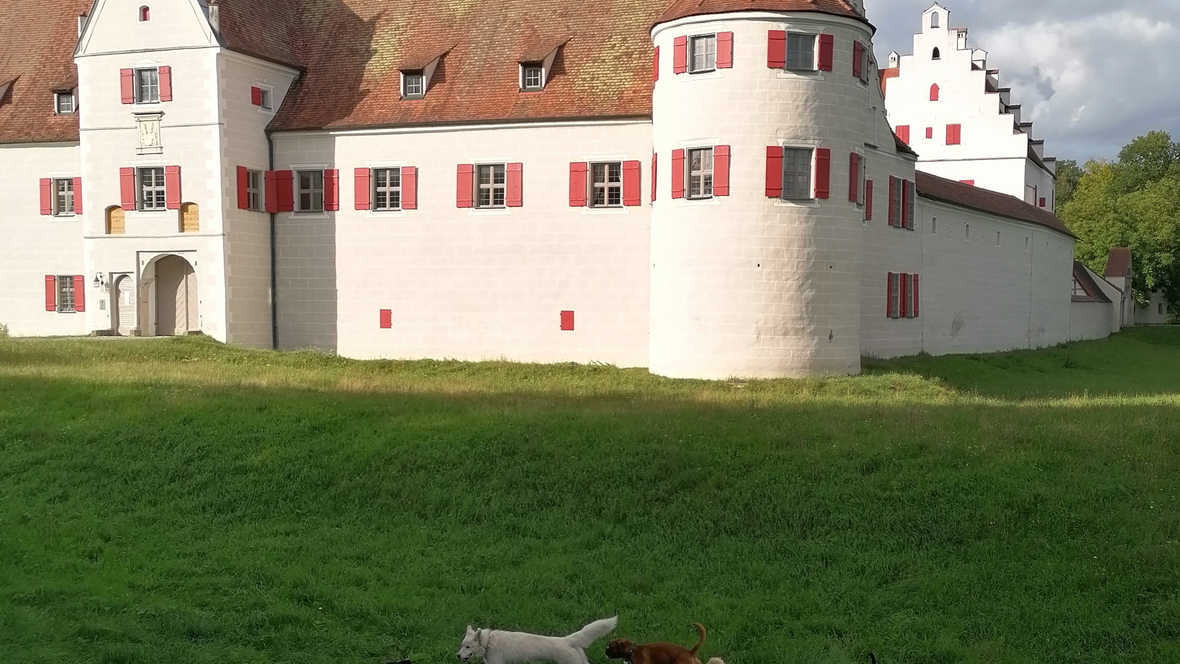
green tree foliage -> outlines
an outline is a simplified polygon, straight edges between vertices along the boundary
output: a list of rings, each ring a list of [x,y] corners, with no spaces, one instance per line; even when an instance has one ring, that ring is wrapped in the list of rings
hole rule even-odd
[[[1074,188],[1069,188],[1069,167],[1077,167],[1072,161],[1059,164],[1059,184],[1064,171],[1067,191],[1058,197],[1060,217],[1079,239],[1075,249],[1075,257],[1100,273],[1104,270],[1109,250],[1114,247],[1131,247],[1134,265],[1133,284],[1137,298],[1143,304],[1151,291],[1165,289],[1171,302],[1180,301],[1180,266],[1175,255],[1180,248],[1180,146],[1165,132],[1153,132],[1131,142],[1121,151],[1117,162],[1091,161],[1082,170]]]
[[[1060,160],[1056,166],[1056,200],[1058,208],[1071,201],[1084,171],[1074,160]]]

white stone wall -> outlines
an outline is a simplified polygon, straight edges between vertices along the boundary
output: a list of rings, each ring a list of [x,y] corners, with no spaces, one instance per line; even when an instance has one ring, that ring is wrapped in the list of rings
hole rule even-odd
[[[0,324],[6,325],[13,336],[78,335],[87,333],[86,314],[49,313],[45,309],[45,275],[84,275],[89,283],[94,273],[86,273],[83,260],[82,220],[74,216],[53,217],[40,215],[40,178],[69,178],[81,176],[77,144],[0,144],[0,195],[6,203],[0,215],[0,225],[4,230],[5,241],[0,244],[0,281],[7,286],[0,290]],[[87,309],[99,307],[89,288],[87,292]],[[85,207],[92,205],[84,199]]]
[[[648,348],[651,124],[644,122],[602,122],[545,126],[461,128],[275,135],[276,164],[281,170],[305,165],[340,169],[340,212],[318,215],[280,214],[278,221],[278,338],[282,349],[314,347],[358,358],[437,358],[604,362],[625,366],[646,366]],[[569,206],[569,162],[630,160],[641,162],[641,206],[601,211]],[[523,207],[493,210],[459,209],[456,205],[457,164],[523,163]],[[418,168],[418,209],[394,213],[356,211],[354,204],[354,168],[411,165]],[[560,311],[575,311],[575,331],[560,331]],[[380,329],[379,311],[392,310],[393,329]]]
[[[1111,323],[1111,305],[1103,302],[1071,302],[1070,309],[1070,341],[1081,341],[1108,338],[1112,332]]]
[[[848,200],[849,154],[875,139],[891,153],[894,144],[879,114],[880,96],[872,69],[865,84],[852,75],[853,40],[872,43],[866,24],[815,13],[779,14],[750,13],[690,17],[655,27],[652,38],[661,51],[661,72],[654,91],[653,141],[661,167],[659,197],[653,208],[652,261],[651,370],[671,377],[769,377],[859,373],[860,353],[861,246],[863,210]],[[766,146],[828,148],[831,152],[831,198],[801,205],[766,197]],[[673,150],[717,145],[731,146],[730,195],[703,201],[671,199],[669,174]],[[767,42],[770,29],[835,35],[833,71],[800,74],[767,67]],[[723,31],[734,32],[733,68],[700,75],[673,73],[674,40],[678,37]]]
[[[1157,291],[1150,295],[1148,305],[1137,309],[1135,313],[1135,321],[1137,325],[1161,325],[1167,323],[1167,317],[1168,303],[1165,293]]]

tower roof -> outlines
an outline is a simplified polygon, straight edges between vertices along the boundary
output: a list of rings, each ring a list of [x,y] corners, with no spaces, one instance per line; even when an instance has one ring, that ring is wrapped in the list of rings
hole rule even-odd
[[[691,16],[749,11],[798,12],[815,12],[858,19],[867,23],[866,17],[847,0],[674,0],[671,4],[654,23],[659,24]]]
[[[1132,268],[1132,256],[1130,248],[1112,248],[1109,253],[1108,260],[1105,272],[1105,276],[1110,277],[1126,277],[1131,276]]]

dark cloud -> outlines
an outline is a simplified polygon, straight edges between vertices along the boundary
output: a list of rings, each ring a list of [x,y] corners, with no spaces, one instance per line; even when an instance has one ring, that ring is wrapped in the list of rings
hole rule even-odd
[[[1103,0],[951,0],[939,3],[951,11],[950,24],[969,28],[969,45],[989,52],[989,68],[1001,69],[1001,84],[1013,89],[1014,102],[1022,104],[1024,118],[1034,120],[1034,135],[1047,140],[1047,153],[1071,159],[1112,158],[1132,138],[1160,128],[1180,138],[1180,13],[1179,0],[1138,0],[1134,3]],[[912,52],[912,35],[920,30],[920,16],[932,3],[928,0],[866,0],[869,19],[877,26],[876,49],[879,62],[886,62],[889,51]]]

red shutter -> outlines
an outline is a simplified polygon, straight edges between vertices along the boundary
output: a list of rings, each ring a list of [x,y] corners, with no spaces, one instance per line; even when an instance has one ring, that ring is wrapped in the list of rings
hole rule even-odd
[[[901,195],[901,218],[897,225],[904,229],[908,228],[908,209],[907,207],[910,184],[909,180],[900,180],[902,194]]]
[[[574,316],[575,311],[567,311],[560,311],[560,329],[563,331],[575,331]]]
[[[248,184],[248,169],[243,166],[237,166],[237,201],[238,209],[245,210],[249,209]]]
[[[264,175],[265,195],[265,208],[268,213],[279,213],[278,194],[279,187],[278,182],[277,171],[266,171]]]
[[[392,311],[388,309],[380,309],[379,323],[381,329],[392,329]]]
[[[928,139],[932,139],[933,137],[933,128],[931,127],[927,127],[926,130],[926,138]]]
[[[681,74],[687,71],[687,36],[680,36],[675,38],[674,43],[674,74]]]
[[[768,36],[767,67],[774,69],[784,69],[786,65],[786,32],[781,30],[769,30]]]
[[[816,179],[816,186],[815,197],[818,199],[828,199],[830,194],[831,160],[830,149],[826,148],[817,148],[815,157]]]
[[[956,124],[954,125],[947,125],[947,145],[957,145],[961,143],[961,125]]]
[[[886,316],[891,319],[893,310],[892,305],[892,295],[893,273],[889,272],[887,275],[887,285],[886,289],[887,299],[887,311]]]
[[[120,78],[121,98],[122,104],[133,104],[135,100],[134,95],[134,70],[130,69],[120,69]]]
[[[657,154],[653,153],[652,158],[650,179],[651,183],[650,187],[651,191],[651,200],[654,204],[657,198]]]
[[[277,206],[279,212],[294,212],[294,183],[293,172],[289,170],[276,171]]]
[[[51,215],[53,212],[53,199],[54,195],[53,186],[53,180],[48,178],[40,178],[40,211],[41,215]]]
[[[641,206],[641,163],[638,161],[628,161],[623,163],[622,167],[623,189],[623,202],[624,206]]]
[[[585,207],[587,203],[587,182],[588,164],[585,162],[571,162],[569,166],[569,207]],[[624,189],[627,183],[624,179]]]
[[[161,102],[168,102],[172,101],[172,79],[170,66],[160,66],[158,70],[159,92],[159,98]]]
[[[930,89],[930,101],[938,101],[940,97],[940,89],[937,84],[933,84]]]
[[[85,290],[86,282],[84,276],[73,276],[74,294],[74,311],[81,313],[85,312]]]
[[[888,206],[889,210],[888,217],[888,225],[892,227],[897,225],[896,213],[897,209],[894,204],[896,193],[896,187],[897,179],[890,175],[889,182],[889,191]]]
[[[417,191],[418,169],[415,167],[403,167],[401,170],[401,206],[403,210],[417,210]]]
[[[660,57],[660,49],[657,45],[654,50],[653,61],[653,82],[657,82],[659,79]]]
[[[672,199],[678,199],[684,198],[684,183],[685,151],[682,149],[674,149],[672,156],[672,170],[671,174],[672,186]]]
[[[784,149],[779,146],[768,146],[766,150],[766,159],[765,190],[767,198],[781,198],[782,194]]]
[[[251,103],[256,106],[261,106],[262,102],[262,89],[254,85],[251,89]]]
[[[860,155],[854,152],[850,156],[850,173],[849,200],[854,203],[858,202],[859,196],[859,161]]]
[[[506,167],[506,207],[523,207],[522,179],[523,165],[520,163],[509,163]]]
[[[165,188],[166,208],[170,210],[179,210],[182,200],[180,166],[165,166]]]
[[[1044,208],[1046,207],[1047,200],[1046,197],[1040,197],[1039,200],[1039,207]]]
[[[823,71],[833,71],[834,49],[834,36],[830,34],[819,34],[819,69]]]
[[[74,213],[77,215],[83,215],[82,183],[82,179],[78,177],[73,178],[74,200]]]
[[[324,207],[325,211],[339,211],[339,169],[326,169],[324,172]]]
[[[714,159],[713,192],[714,196],[728,196],[730,188],[730,146],[726,145],[714,146]]]
[[[899,277],[899,287],[898,291],[899,295],[899,318],[907,318],[908,316],[907,296],[908,286],[908,274],[902,273]]]
[[[919,306],[920,299],[919,280],[919,275],[915,274],[911,277],[912,281],[913,301],[912,305],[913,313],[913,317],[918,318],[920,309]]]
[[[853,64],[852,68],[854,77],[861,78],[862,72],[862,60],[864,45],[858,41],[854,41],[853,46]]]
[[[906,227],[911,231],[915,230],[915,218],[916,204],[915,206],[916,187],[914,181],[907,181],[906,198],[905,204],[906,206]]]
[[[871,221],[873,217],[873,192],[874,184],[872,180],[867,180],[865,187],[866,188],[865,195],[865,221]]]
[[[734,36],[733,32],[719,32],[716,36],[716,69],[727,69],[733,67],[733,40]]]
[[[960,182],[963,184],[971,186],[975,186],[975,181],[973,180],[961,180]]]
[[[132,211],[136,209],[135,172],[134,168],[120,168],[120,178],[121,206],[124,211]]]
[[[456,199],[458,208],[472,208],[474,203],[473,201],[474,193],[474,165],[468,164],[459,164],[457,168],[457,197]]]
[[[54,275],[45,275],[45,305],[46,311],[52,312],[56,312],[57,308],[56,297],[57,297],[56,278]]]
[[[370,179],[370,168],[354,168],[354,209],[359,210],[371,210],[370,194],[371,190]]]
[[[910,126],[906,125],[896,127],[896,134],[899,139],[904,143],[908,145],[910,144]]]

